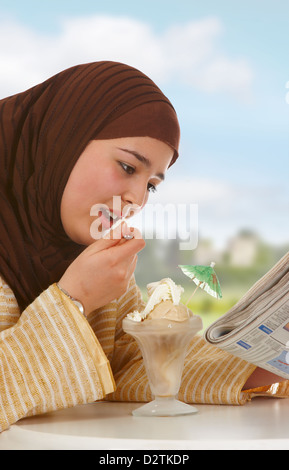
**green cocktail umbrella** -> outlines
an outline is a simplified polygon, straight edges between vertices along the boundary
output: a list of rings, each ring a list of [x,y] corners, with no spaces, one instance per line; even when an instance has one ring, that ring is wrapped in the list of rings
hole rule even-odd
[[[210,266],[192,265],[179,265],[184,274],[188,276],[189,278],[193,280],[197,287],[190,297],[186,304],[187,304],[194,294],[198,288],[202,288],[204,290],[209,294],[214,297],[218,299],[222,299],[222,294],[220,284],[214,269],[215,263],[212,262]]]

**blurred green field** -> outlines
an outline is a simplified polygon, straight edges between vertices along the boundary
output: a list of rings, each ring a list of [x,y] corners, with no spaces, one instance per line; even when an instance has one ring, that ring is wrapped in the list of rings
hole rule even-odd
[[[217,300],[208,296],[202,299],[201,298],[197,298],[189,302],[188,306],[194,314],[199,315],[202,319],[204,328],[202,329],[204,330],[215,321],[230,310],[231,307],[236,304],[239,299],[238,297],[231,294],[220,300]],[[197,294],[201,296],[201,292]]]

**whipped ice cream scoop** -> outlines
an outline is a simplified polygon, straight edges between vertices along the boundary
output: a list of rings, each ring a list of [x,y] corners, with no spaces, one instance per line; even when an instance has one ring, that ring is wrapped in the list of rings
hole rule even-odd
[[[174,321],[180,322],[188,320],[193,314],[187,307],[182,304],[180,304],[181,296],[184,290],[181,286],[177,285],[169,278],[165,278],[160,281],[151,283],[147,285],[147,289],[149,297],[146,306],[142,312],[135,311],[127,315],[129,319],[137,322],[141,322],[145,320],[168,319]]]
[[[160,303],[150,312],[146,318],[146,320],[166,319],[178,322],[182,322],[187,320],[193,315],[191,311],[183,304],[175,305],[169,300],[167,300]]]

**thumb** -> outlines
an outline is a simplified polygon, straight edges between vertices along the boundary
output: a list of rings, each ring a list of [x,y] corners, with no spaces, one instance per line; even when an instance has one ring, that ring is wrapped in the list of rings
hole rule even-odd
[[[126,230],[127,226],[125,222],[122,222],[121,224],[110,230],[107,233],[90,245],[91,249],[95,253],[108,249],[117,245],[125,243],[126,240],[122,238],[123,234]]]

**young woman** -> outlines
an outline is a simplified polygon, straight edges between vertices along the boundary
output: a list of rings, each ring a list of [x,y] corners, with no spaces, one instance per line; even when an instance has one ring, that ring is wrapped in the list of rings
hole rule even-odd
[[[102,399],[146,401],[151,399],[140,353],[134,341],[122,332],[121,321],[126,314],[139,307],[142,300],[133,276],[138,253],[145,245],[140,233],[135,231],[132,238],[125,222],[112,232],[114,236],[95,239],[90,228],[96,221],[101,229],[109,229],[115,219],[120,218],[125,207],[146,205],[149,194],[163,181],[165,173],[177,158],[180,132],[177,116],[170,102],[149,78],[134,68],[116,62],[99,62],[72,67],[27,91],[0,101],[0,275],[0,431],[4,430],[23,417]],[[179,397],[187,402],[241,404],[250,398],[251,392],[242,392],[247,380],[251,380],[250,386],[263,385],[259,376],[254,383],[255,367],[205,343],[201,337],[192,340]],[[113,203],[115,195],[120,200],[120,210],[116,213]],[[95,204],[104,209],[91,216],[91,209]],[[273,383],[275,378],[270,377],[265,383]],[[280,393],[287,393],[284,385]]]

